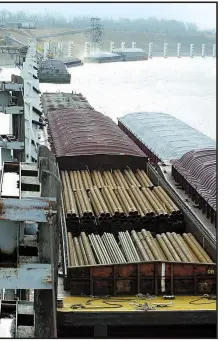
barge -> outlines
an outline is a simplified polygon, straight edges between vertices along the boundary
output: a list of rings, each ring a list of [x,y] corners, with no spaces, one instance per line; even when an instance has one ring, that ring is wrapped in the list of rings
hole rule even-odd
[[[61,60],[47,59],[49,60],[42,61],[40,65],[39,66],[38,72],[38,76],[40,83],[46,83],[65,84],[70,84],[71,79],[71,75],[67,70],[64,62],[60,61]]]
[[[83,325],[96,337],[109,336],[113,328],[117,330],[135,325],[137,329],[148,328],[155,331],[158,325],[166,327],[168,325],[181,326],[209,324],[211,329],[216,326],[216,248],[215,241],[207,236],[206,232],[180,199],[169,187],[166,182],[148,161],[146,155],[107,117],[87,107],[82,109],[68,108],[64,105],[62,110],[46,111],[51,148],[56,157],[61,175],[62,187],[62,258],[64,278],[58,293],[61,303],[57,310],[58,324],[58,334],[64,336],[69,334],[75,336]],[[175,245],[172,236],[179,244],[179,252],[190,253],[193,258],[178,260],[164,255],[165,250],[169,256]],[[207,255],[207,261],[196,259],[187,240],[193,238],[199,249]],[[116,256],[109,247],[108,238],[112,238],[114,247],[121,256],[119,263],[112,259]],[[173,217],[168,203],[161,202],[163,196],[180,212]],[[141,244],[148,252],[148,261],[142,259],[142,254],[138,252]],[[149,211],[156,202],[168,211],[158,214],[160,208]],[[139,259],[127,254],[127,248],[137,251]],[[137,183],[141,178],[136,177],[139,171],[143,172],[146,183]],[[153,254],[153,245],[161,255],[150,259],[150,250]],[[120,205],[120,211],[113,211],[113,201]],[[147,201],[153,192],[157,194],[153,200]],[[129,209],[122,199],[123,195],[129,204]],[[46,102],[46,94],[42,94],[42,100]],[[92,302],[91,296],[96,296],[96,302]],[[63,131],[67,131],[71,135],[64,136]],[[163,192],[161,197],[159,193],[160,187]],[[87,256],[88,262],[83,261]],[[123,219],[119,219],[121,212]],[[196,301],[197,308],[193,307]],[[88,106],[87,100],[84,105]]]

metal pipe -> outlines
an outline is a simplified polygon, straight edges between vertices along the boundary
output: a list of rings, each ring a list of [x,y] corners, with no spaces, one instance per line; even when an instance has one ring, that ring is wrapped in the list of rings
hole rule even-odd
[[[87,180],[85,171],[83,171],[85,170],[81,171],[81,176],[84,186],[85,190],[88,191],[89,189],[90,188]]]
[[[71,211],[70,202],[68,196],[67,190],[64,190],[63,195],[64,195],[64,199],[65,207],[66,215],[68,215],[72,213]]]
[[[91,201],[93,201],[95,205],[96,206],[100,216],[104,216],[105,214],[103,209],[101,205],[101,202],[99,201],[95,191],[95,187],[90,189],[91,197],[90,195]]]
[[[91,246],[90,246],[87,238],[85,232],[81,232],[81,236],[83,243],[86,253],[88,260],[90,265],[95,265],[96,263],[94,256],[91,249]]]
[[[79,189],[83,189],[84,188],[84,184],[83,184],[81,175],[80,171],[77,171],[77,176],[79,185]]]
[[[77,197],[79,201],[81,208],[83,217],[84,216],[88,215],[87,214],[87,211],[84,200],[83,199],[81,190],[77,190],[76,193],[77,193]]]
[[[113,205],[113,202],[110,201],[108,196],[107,195],[105,191],[105,187],[104,189],[103,187],[101,193],[104,200],[104,202],[105,202],[111,216],[113,216],[115,211],[115,209]]]
[[[144,218],[145,214],[142,209],[142,208],[139,203],[137,199],[132,191],[131,187],[130,189],[127,190],[127,191],[135,206],[138,212],[138,215],[139,213],[142,218],[143,216]]]
[[[93,182],[95,187],[101,188],[101,185],[98,177],[98,173],[94,170],[91,175]]]
[[[88,237],[90,241],[90,243],[95,254],[97,262],[100,264],[103,264],[102,258],[101,257],[100,252],[98,248],[92,235],[88,235]]]
[[[179,256],[174,248],[165,234],[166,233],[162,233],[161,236],[163,239],[165,243],[173,257],[175,261],[180,262],[181,262],[181,260]]]
[[[101,263],[103,264],[107,264],[107,261],[102,249],[101,248],[101,244],[100,246],[99,242],[97,238],[97,235],[93,234],[92,233],[92,237],[94,241],[98,252],[99,252],[101,259]]]
[[[110,234],[111,246],[112,244],[114,248],[117,252],[118,257],[120,261],[125,263],[126,262],[125,258],[120,249],[115,238],[113,234]]]
[[[94,190],[96,194],[98,201],[99,199],[100,204],[104,211],[105,215],[110,216],[108,207],[107,207],[105,202],[101,194],[99,189],[95,187]]]
[[[107,248],[108,252],[113,263],[118,263],[115,252],[114,253],[111,247],[111,245],[109,241],[106,233],[104,233],[102,237],[101,237],[103,241],[103,242]]]
[[[149,261],[150,259],[147,254],[140,240],[139,239],[137,234],[135,230],[132,230],[131,232],[132,238],[138,249],[139,253],[144,261]]]
[[[119,239],[122,246],[123,251],[125,254],[127,258],[128,262],[134,262],[134,260],[133,256],[130,251],[129,246],[127,242],[125,234],[123,232],[119,232]]]
[[[129,167],[126,168],[128,168],[128,172],[131,177],[132,178],[134,183],[138,188],[142,186],[141,185],[135,175]]]
[[[73,255],[74,266],[79,266],[79,263],[78,258],[74,244],[71,233],[69,231],[68,236],[69,247],[71,248],[71,251]],[[71,257],[71,253],[70,256]],[[71,260],[71,258],[69,259]]]
[[[192,257],[194,261],[195,262],[201,263],[200,262],[198,258],[197,258],[193,251],[189,246],[186,241],[185,241],[181,235],[178,235],[179,238],[184,246],[188,251]]]
[[[158,234],[157,233],[156,238],[157,240],[167,259],[170,261],[175,261],[175,260],[172,255],[165,243],[161,236]]]
[[[177,236],[179,239],[181,243],[184,250],[185,250],[185,254],[187,254],[187,257],[189,261],[193,263],[195,262],[195,258],[193,254],[192,256],[192,252],[187,245],[187,248],[185,242],[182,238],[181,235],[177,234]]]
[[[86,255],[86,254],[83,243],[80,235],[78,238],[81,250],[85,265],[88,265],[89,264],[88,259]]]
[[[201,253],[206,260],[207,263],[214,263],[212,259],[211,259],[207,253],[202,247],[191,233],[188,233],[188,234],[190,238],[196,246],[197,248],[198,246],[198,251],[199,249]]]
[[[115,194],[114,190],[112,188],[108,187],[107,189],[110,194],[111,198],[113,201],[116,207],[120,213],[122,216],[124,212],[118,199],[116,195]]]
[[[149,247],[152,253],[154,258],[156,259],[154,260],[161,260],[161,257],[157,250],[153,241],[148,235],[145,229],[142,229],[141,231],[143,236]]]
[[[137,251],[132,240],[128,231],[126,231],[126,235],[127,239],[129,242],[129,244],[132,250],[132,252],[134,256],[136,261],[141,261],[141,260]]]
[[[73,242],[72,241],[72,237],[70,232],[67,233],[68,243],[69,248],[70,262],[70,266],[75,266],[77,265],[75,259],[74,253],[73,250],[74,246],[72,246]]]
[[[80,202],[77,192],[78,191],[74,192],[74,195],[76,200],[78,212],[79,218],[82,218],[83,214],[82,208],[80,204]]]
[[[178,243],[177,244],[176,240],[173,235],[169,232],[166,233],[168,239],[173,246],[180,258],[182,262],[188,262],[187,258],[186,257]]]
[[[89,189],[93,187],[93,185],[91,177],[88,171],[86,170],[85,169],[85,173],[89,188]]]
[[[189,257],[188,254],[184,248],[183,248],[182,244],[179,239],[177,235],[175,235],[177,234],[173,232],[171,233],[177,243],[181,249],[186,259],[186,262],[190,262],[188,261],[192,262],[191,261]]]
[[[144,237],[141,232],[137,232],[137,236],[138,234],[139,239],[143,246],[150,260],[155,260],[155,258],[148,245],[144,238]]]
[[[159,244],[156,238],[153,238],[153,237],[150,231],[146,231],[148,236],[149,236],[154,244],[155,247],[157,251],[160,256],[161,260],[167,260],[167,258]]]
[[[183,236],[184,239],[189,246],[193,251],[196,256],[199,260],[199,261],[203,263],[207,263],[207,260],[206,259],[200,251],[200,249],[196,246],[188,235],[184,233]]]
[[[73,176],[76,189],[76,190],[80,189],[80,187],[78,179],[77,171],[73,171],[72,174]]]
[[[84,260],[82,256],[82,253],[80,247],[79,242],[77,237],[74,237],[73,239],[76,252],[78,260],[80,266],[84,265]]]
[[[76,189],[75,180],[74,182],[73,172],[69,172],[70,181],[71,183],[72,191],[75,191]]]
[[[157,199],[149,188],[142,188],[142,191],[147,199],[154,210],[158,215],[164,215],[168,213],[163,209],[161,205],[158,201]]]
[[[96,235],[96,239],[97,238],[102,251],[103,251],[104,256],[107,262],[107,264],[112,264],[112,262],[108,253],[102,240],[99,235]]]
[[[146,187],[153,187],[153,185],[151,181],[145,172],[142,170],[137,169],[136,174],[136,176],[142,185]]]
[[[159,190],[170,204],[174,209],[174,210],[179,211],[180,211],[179,209],[171,199],[161,186],[156,187],[159,189]]]
[[[171,206],[167,200],[163,195],[160,190],[156,187],[155,188],[154,186],[153,191],[160,201],[162,205],[164,205],[166,209],[171,214],[176,214],[176,210]]]

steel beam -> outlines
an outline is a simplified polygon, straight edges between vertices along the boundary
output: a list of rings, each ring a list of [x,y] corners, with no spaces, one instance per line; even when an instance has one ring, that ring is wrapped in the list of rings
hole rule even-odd
[[[20,114],[19,115],[24,113],[24,107],[22,106],[7,106],[9,107],[0,106],[0,111],[6,114],[13,114],[11,115],[16,114],[16,115]]]
[[[3,148],[9,150],[24,150],[24,142],[13,142],[15,141],[11,142],[2,140],[0,140],[0,148]]]
[[[6,199],[0,198],[0,220],[18,221],[19,222],[26,221],[43,222],[43,223],[47,222],[47,216],[49,209],[56,210],[56,198],[43,198],[21,199]],[[54,214],[57,211],[53,211]]]
[[[0,289],[6,288],[9,289],[52,289],[51,270],[51,264],[27,264],[23,264],[18,268],[0,268]]]

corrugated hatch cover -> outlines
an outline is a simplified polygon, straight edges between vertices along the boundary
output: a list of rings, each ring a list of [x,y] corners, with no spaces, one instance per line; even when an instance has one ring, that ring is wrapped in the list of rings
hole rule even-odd
[[[136,113],[131,113],[119,118],[119,121],[159,158],[161,161],[168,161],[172,159],[177,159],[183,156],[187,152],[194,150],[200,150],[206,148],[215,148],[216,144],[214,140],[200,132],[178,119],[168,114],[156,112],[138,112]]]
[[[146,160],[146,156],[123,132],[110,118],[94,110],[86,109],[62,109],[47,113],[49,124],[49,129],[53,140],[54,150],[57,157],[70,157],[86,155],[113,155],[138,157]]]
[[[204,150],[188,152],[182,156],[179,160],[171,160],[173,166],[188,182],[207,202],[215,211],[216,209],[216,149],[205,149]]]

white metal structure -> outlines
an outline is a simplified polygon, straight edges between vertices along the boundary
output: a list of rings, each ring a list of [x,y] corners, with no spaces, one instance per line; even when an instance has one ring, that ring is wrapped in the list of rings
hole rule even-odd
[[[132,49],[135,49],[136,47],[136,42],[132,42]]]
[[[40,97],[39,80],[37,76],[37,63],[36,40],[34,39],[29,39],[28,46],[28,50],[25,61],[23,64],[23,69],[21,72],[21,76],[24,81],[24,110],[25,132],[25,162],[33,162],[37,160],[38,132],[39,134],[39,121],[42,110],[40,104]]]
[[[49,57],[50,47],[50,43],[48,42],[44,42],[44,60],[47,60]]]
[[[113,51],[115,47],[115,43],[114,42],[110,42],[110,52],[114,52]]]
[[[85,45],[84,55],[87,56],[90,54],[90,43],[88,42],[86,42]]]
[[[202,44],[202,58],[205,58],[206,54],[206,48],[205,44]]]
[[[153,44],[154,43],[149,43],[149,58],[152,58]]]
[[[190,57],[193,58],[194,56],[194,44],[191,44],[190,47]]]
[[[121,48],[124,49],[125,49],[125,42],[121,42]]]
[[[59,58],[63,57],[63,43],[62,42],[58,42],[57,47],[57,57]]]
[[[68,43],[68,58],[73,58],[74,56],[74,42],[70,41]]]
[[[178,43],[177,46],[177,57],[180,58],[181,56],[181,43]]]
[[[164,43],[164,58],[167,58],[168,56],[168,43]]]

